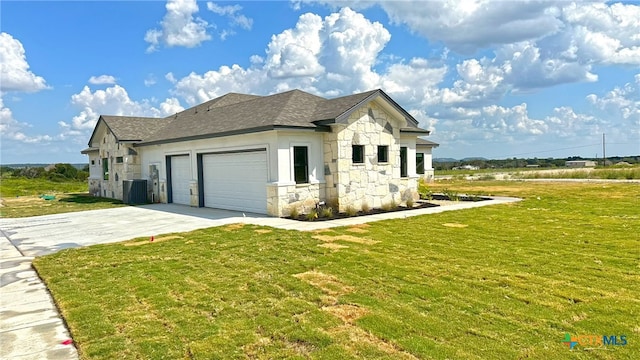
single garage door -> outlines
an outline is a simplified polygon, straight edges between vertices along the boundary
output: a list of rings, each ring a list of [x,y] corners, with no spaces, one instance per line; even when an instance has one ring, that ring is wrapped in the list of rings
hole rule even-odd
[[[178,204],[190,205],[190,192],[189,188],[191,179],[191,165],[189,155],[183,156],[171,156],[171,180],[172,202]]]
[[[265,214],[266,210],[267,159],[266,150],[262,150],[239,152],[208,154],[202,155],[204,206],[208,207],[251,212]]]

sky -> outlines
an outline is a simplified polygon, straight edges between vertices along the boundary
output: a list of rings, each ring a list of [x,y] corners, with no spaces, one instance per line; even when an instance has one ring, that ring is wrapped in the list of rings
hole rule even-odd
[[[85,163],[88,159],[79,152],[86,147],[99,115],[166,116],[230,92],[265,95],[296,89],[331,98],[380,88],[417,119],[421,127],[431,130],[429,139],[441,145],[433,151],[436,158],[589,157],[602,156],[604,133],[607,156],[640,155],[640,2],[496,1],[473,0],[451,1],[238,1],[224,2],[184,0],[156,1],[1,1],[0,6],[0,163]]]

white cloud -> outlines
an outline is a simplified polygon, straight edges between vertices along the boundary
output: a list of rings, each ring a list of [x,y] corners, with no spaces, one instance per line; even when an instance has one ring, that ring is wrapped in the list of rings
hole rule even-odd
[[[3,32],[0,35],[0,91],[5,92],[11,91],[34,92],[48,88],[44,78],[36,75],[32,72],[26,58],[25,50],[21,42],[7,33]]]
[[[272,37],[267,49],[267,56],[265,69],[269,72],[269,76],[273,78],[279,78],[313,76],[317,76],[324,72],[324,68],[319,62],[318,56],[323,45],[320,33],[324,25],[321,17],[314,14],[308,13],[301,16],[294,29],[288,29],[279,34]]]
[[[151,74],[149,74],[144,80],[144,84],[147,88],[148,87],[155,85],[157,82],[155,75]]]
[[[227,16],[231,21],[231,26],[238,26],[246,30],[251,30],[253,23],[253,19],[247,17],[239,13],[243,8],[239,5],[228,5],[222,6],[218,5],[213,2],[207,2],[207,8],[214,13],[223,16]]]
[[[556,1],[522,1],[458,0],[436,1],[360,1],[352,2],[319,0],[321,1],[297,1],[296,5],[307,2],[318,2],[332,7],[349,6],[359,9],[379,5],[387,14],[393,23],[406,25],[410,30],[434,42],[441,42],[452,50],[462,53],[472,53],[476,50],[494,45],[507,44],[540,38],[560,30],[563,24],[559,18],[562,12]]]
[[[610,116],[614,116],[624,120],[627,128],[631,131],[636,133],[640,132],[640,73],[634,76],[635,83],[627,82],[624,86],[616,87],[602,96],[591,94],[586,97],[587,101]]]
[[[88,82],[91,84],[98,85],[111,84],[115,84],[116,82],[116,78],[110,75],[102,75],[98,76],[91,76]]]
[[[601,3],[568,3],[563,9],[564,18],[571,30],[568,48],[573,50],[578,57],[594,63],[613,64],[640,65],[640,15],[640,7],[636,4],[627,4],[615,3],[611,4]]]
[[[323,18],[311,13],[301,15],[295,27],[272,36],[264,58],[257,55],[251,57],[251,67],[245,68],[238,65],[226,66],[201,74],[192,73],[176,82],[174,94],[184,97],[187,102],[192,105],[229,92],[268,93],[284,91],[297,88],[321,95],[334,96],[367,90],[380,86],[383,79],[373,70],[379,53],[390,39],[390,33],[379,23],[370,21],[361,14],[347,8]],[[170,72],[166,77],[171,81],[176,79]]]
[[[163,44],[168,47],[178,46],[189,47],[194,47],[199,45],[203,42],[211,39],[211,36],[206,32],[209,25],[205,20],[194,16],[199,10],[196,0],[168,0],[166,6],[167,12],[161,22],[161,29],[152,29],[148,30],[145,36],[145,41],[149,43],[148,52],[156,51],[161,44]]]
[[[31,126],[26,123],[21,123],[13,118],[13,114],[11,110],[4,106],[4,101],[2,97],[0,97],[0,136],[3,141],[13,141],[30,144],[46,142],[53,140],[52,136],[46,135],[41,135],[29,136],[23,132]]]
[[[63,130],[62,137],[79,137],[82,141],[86,141],[94,127],[100,115],[164,117],[175,113],[184,109],[176,98],[169,98],[156,106],[149,100],[136,101],[130,98],[126,90],[118,84],[103,90],[92,91],[87,85],[78,93],[71,96],[71,104],[76,108],[80,109],[80,113],[72,118],[70,122],[61,121],[58,123]]]

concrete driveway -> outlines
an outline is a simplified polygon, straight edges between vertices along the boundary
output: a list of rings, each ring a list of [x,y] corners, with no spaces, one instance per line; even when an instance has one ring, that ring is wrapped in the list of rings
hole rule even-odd
[[[258,223],[272,219],[264,215],[251,214],[224,210],[197,208],[179,205],[154,204],[136,207],[126,207],[14,219],[0,219],[0,227],[11,242],[25,256],[40,256],[56,252],[62,249],[128,240],[136,237],[155,236],[166,233],[180,232],[250,220]]]

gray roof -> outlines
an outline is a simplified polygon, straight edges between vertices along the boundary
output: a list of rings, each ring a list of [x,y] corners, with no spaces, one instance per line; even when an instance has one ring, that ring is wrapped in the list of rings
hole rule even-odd
[[[416,141],[416,145],[419,147],[438,147],[439,145],[439,144],[425,139],[419,138],[417,138]]]
[[[164,127],[170,122],[168,118],[155,118],[143,117],[121,116],[114,116],[104,115],[100,117],[108,128],[112,131],[118,141],[141,141],[146,137],[148,137],[160,128]]]
[[[380,89],[332,99],[327,99],[298,90],[287,91],[287,92],[264,96],[230,93],[198,105],[162,119],[136,117],[106,116],[101,117],[120,141],[127,140],[137,141],[141,145],[146,145],[195,139],[216,137],[244,133],[263,131],[280,128],[300,128],[321,131],[328,131],[327,125],[349,116],[353,110],[381,95],[407,119],[407,127],[401,130],[428,133],[428,131],[417,127],[418,122]]]

